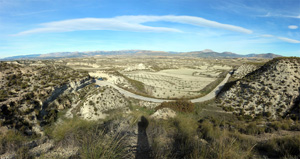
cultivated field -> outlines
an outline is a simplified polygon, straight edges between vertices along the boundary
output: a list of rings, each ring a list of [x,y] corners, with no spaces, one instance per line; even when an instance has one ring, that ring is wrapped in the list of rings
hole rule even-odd
[[[180,98],[184,97],[188,98],[199,95],[200,91],[206,86],[217,79],[218,75],[224,71],[231,69],[231,67],[227,66],[221,67],[217,66],[207,67],[209,66],[204,66],[197,69],[182,68],[176,69],[169,69],[158,71],[159,72],[140,71],[122,72],[123,74],[132,79],[142,82],[146,87],[149,93],[153,96],[157,98]]]

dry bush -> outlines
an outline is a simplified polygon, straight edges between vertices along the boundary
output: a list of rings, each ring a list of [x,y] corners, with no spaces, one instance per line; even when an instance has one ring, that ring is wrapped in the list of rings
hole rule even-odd
[[[271,158],[285,157],[286,158],[299,158],[300,156],[300,138],[299,134],[298,136],[294,135],[296,136],[292,136],[280,138],[276,138],[266,141],[268,142],[260,143],[257,147],[257,148],[261,154],[266,155]]]
[[[0,137],[0,155],[8,152],[11,153],[15,153],[17,159],[28,159],[33,157],[28,154],[28,149],[25,145],[25,143],[31,139],[27,136],[25,136],[19,132],[15,130],[10,130],[4,134],[1,134]]]
[[[79,157],[85,159],[108,159],[126,157],[127,153],[125,147],[123,143],[124,136],[121,136],[117,134],[113,136],[106,135],[103,126],[102,128],[100,123],[88,121],[77,118],[69,119],[65,120],[62,124],[58,125],[54,125],[48,128],[47,129],[46,134],[48,135],[56,141],[57,146],[63,146],[61,147],[72,146],[80,146],[79,153]]]
[[[169,108],[173,110],[178,112],[182,112],[186,113],[193,112],[195,108],[195,106],[192,102],[184,100],[175,100],[177,101],[165,102],[161,103],[160,105],[155,108],[155,110],[158,110],[164,108]]]

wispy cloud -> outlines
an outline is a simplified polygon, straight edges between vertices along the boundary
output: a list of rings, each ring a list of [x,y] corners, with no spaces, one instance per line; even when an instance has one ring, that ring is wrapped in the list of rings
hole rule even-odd
[[[278,37],[276,38],[281,40],[284,41],[291,43],[300,43],[300,41],[298,40],[288,38],[282,37]]]
[[[256,1],[255,6],[246,4],[241,1],[237,0],[227,0],[225,1],[217,1],[217,3],[216,4],[212,6],[212,8],[223,11],[235,13],[240,15],[241,14],[247,14],[248,16],[251,15],[259,13],[259,14],[264,13],[269,9],[266,8],[261,6],[259,2],[260,1]],[[252,14],[249,14],[250,13]]]
[[[251,30],[238,26],[227,24],[220,23],[215,21],[208,20],[200,17],[190,16],[177,16],[170,15],[166,16],[122,16],[111,18],[90,18],[74,19],[59,21],[52,22],[40,24],[42,27],[37,28],[21,32],[15,35],[22,35],[38,33],[55,32],[65,32],[85,30],[102,30],[125,31],[148,32],[183,32],[180,30],[175,28],[163,27],[154,27],[145,25],[142,23],[151,22],[162,21],[179,23],[192,25],[201,27],[205,27],[223,29],[242,33],[251,34],[252,32]]]
[[[261,37],[275,37],[272,35],[268,34],[265,34],[261,35]]]
[[[13,16],[25,16],[39,14],[47,12],[53,12],[57,10],[42,10],[40,11],[31,12],[17,13],[13,14]]]
[[[297,29],[299,27],[295,25],[289,25],[288,28],[291,29]]]
[[[293,18],[300,19],[300,13],[299,15],[295,15],[281,14],[277,14],[269,12],[263,15],[259,15],[258,17],[278,17],[289,18]]]
[[[299,40],[291,39],[289,38],[276,36],[268,34],[263,34],[265,35],[259,35],[262,37],[269,38],[273,38],[278,39],[282,41],[284,41],[290,43],[300,43],[300,41]]]
[[[168,16],[124,16],[116,17],[116,19],[120,19],[120,20],[129,22],[138,23],[142,23],[156,21],[162,21],[173,22],[177,23],[188,24],[203,27],[207,27],[223,29],[233,31],[242,33],[251,34],[252,32],[253,31],[242,27],[233,25],[220,23],[215,21],[208,20],[200,17],[190,16],[176,16],[170,15]]]
[[[282,15],[285,17],[295,18],[300,19],[300,14],[295,16],[293,15]]]

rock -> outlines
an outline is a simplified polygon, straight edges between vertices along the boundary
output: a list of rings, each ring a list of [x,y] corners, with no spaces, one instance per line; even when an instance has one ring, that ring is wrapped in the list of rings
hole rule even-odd
[[[154,114],[151,115],[151,118],[158,119],[163,119],[174,118],[176,116],[176,112],[169,108],[165,108],[157,110]]]

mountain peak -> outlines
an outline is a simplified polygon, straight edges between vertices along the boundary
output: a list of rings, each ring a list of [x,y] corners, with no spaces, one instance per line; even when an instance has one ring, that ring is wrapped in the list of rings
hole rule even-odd
[[[205,50],[200,51],[202,52],[215,52],[213,50],[209,49],[205,49]]]

